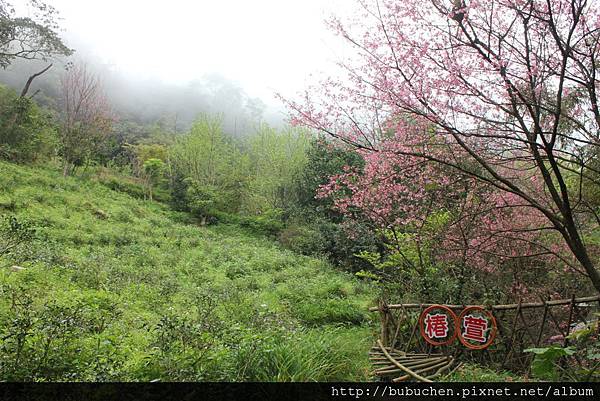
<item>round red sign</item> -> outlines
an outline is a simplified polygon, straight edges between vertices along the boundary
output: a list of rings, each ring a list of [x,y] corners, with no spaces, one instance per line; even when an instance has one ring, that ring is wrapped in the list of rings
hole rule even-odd
[[[425,341],[434,346],[440,346],[450,344],[457,336],[456,324],[457,318],[456,314],[449,308],[443,305],[431,305],[422,312],[419,318],[419,325],[421,334]]]
[[[466,347],[475,350],[482,350],[487,348],[492,344],[497,332],[497,323],[492,313],[484,308],[477,306],[472,306],[464,309],[459,316],[457,322],[456,331],[459,341]]]

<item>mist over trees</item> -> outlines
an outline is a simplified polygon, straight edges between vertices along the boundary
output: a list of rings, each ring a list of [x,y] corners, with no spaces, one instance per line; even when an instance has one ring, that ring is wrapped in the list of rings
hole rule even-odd
[[[158,79],[133,77],[89,56],[78,60],[76,55],[71,59],[64,59],[65,63],[71,60],[75,64],[87,64],[88,68],[101,78],[106,94],[109,98],[117,116],[121,119],[144,125],[159,124],[170,131],[183,132],[189,128],[200,113],[223,114],[223,128],[234,136],[241,136],[250,131],[255,123],[265,121],[274,126],[282,127],[284,115],[266,114],[267,106],[261,99],[249,96],[240,85],[216,73],[204,76],[204,78],[180,84],[165,83]],[[60,98],[60,88],[58,84],[63,67],[55,65],[53,69],[36,79],[32,85],[31,92],[40,90],[36,98],[42,104],[51,108],[57,108],[56,99]],[[20,91],[29,77],[47,65],[41,62],[16,60],[4,70],[0,70],[0,82]]]

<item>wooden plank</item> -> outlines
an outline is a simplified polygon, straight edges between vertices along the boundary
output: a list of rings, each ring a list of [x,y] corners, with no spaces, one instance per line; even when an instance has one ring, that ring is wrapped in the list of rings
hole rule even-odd
[[[389,310],[387,306],[383,300],[379,302],[379,306],[376,310],[380,312],[381,327],[381,331],[380,338],[384,346],[388,346],[388,320],[388,316]]]
[[[396,329],[394,336],[390,345],[393,347],[395,347],[399,332],[400,331],[401,323],[405,315],[405,309],[401,307],[401,311],[398,317]]]

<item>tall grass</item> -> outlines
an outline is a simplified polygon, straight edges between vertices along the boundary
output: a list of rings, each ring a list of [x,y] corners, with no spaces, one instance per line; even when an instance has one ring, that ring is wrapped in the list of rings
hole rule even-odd
[[[193,225],[185,214],[171,211],[166,205],[137,198],[104,181],[66,177],[51,168],[32,168],[0,162],[0,214],[31,222],[37,228],[36,239],[18,254],[0,257],[0,380],[238,380],[297,381],[366,379],[368,369],[367,353],[372,339],[369,317],[365,312],[374,295],[373,289],[350,275],[337,271],[324,261],[296,254],[280,248],[273,240],[230,223],[205,228]],[[12,265],[18,265],[22,270],[12,271]]]
[[[361,330],[350,331],[340,328],[327,327],[320,330],[310,329],[303,329],[285,334],[281,334],[272,337],[255,348],[250,348],[239,354],[242,359],[239,364],[244,368],[239,372],[244,380],[289,382],[296,381],[325,381],[364,380],[368,377],[365,369],[366,363],[366,354],[358,357],[353,350],[365,348],[367,338]],[[352,332],[353,337],[347,335]]]

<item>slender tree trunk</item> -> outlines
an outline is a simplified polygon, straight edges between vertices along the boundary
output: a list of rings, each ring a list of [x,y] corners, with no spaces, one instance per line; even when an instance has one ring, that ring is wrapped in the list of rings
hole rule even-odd
[[[578,231],[573,222],[568,222],[565,232],[561,232],[570,249],[576,258],[583,267],[596,290],[600,293],[600,273],[595,266],[588,253],[586,247],[581,238]]]
[[[26,96],[33,81],[36,78],[43,74],[50,69],[53,65],[52,63],[45,68],[39,72],[34,74],[29,77],[23,89],[22,90],[20,97],[23,98]]]

